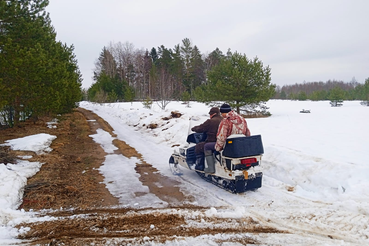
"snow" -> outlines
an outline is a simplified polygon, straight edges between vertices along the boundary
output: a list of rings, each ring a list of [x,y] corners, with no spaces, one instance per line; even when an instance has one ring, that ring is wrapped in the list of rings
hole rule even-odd
[[[17,150],[32,151],[38,154],[41,154],[45,152],[51,152],[52,150],[49,146],[51,143],[56,137],[56,136],[43,133],[42,133],[34,135],[28,136],[22,138],[5,141],[5,142],[6,143],[2,145],[10,146],[13,150]]]
[[[21,204],[23,193],[23,189],[27,183],[27,178],[31,177],[38,172],[42,165],[40,162],[31,162],[24,160],[18,160],[16,164],[9,164],[5,165],[0,163],[0,245],[7,245],[19,241],[14,239],[21,231],[15,230],[12,226],[21,222],[30,220],[32,216],[32,213],[27,213],[22,210],[16,210]],[[32,151],[39,154],[52,151],[52,150],[49,146],[56,136],[42,133],[8,141],[1,145],[9,146],[14,150],[21,150]],[[25,156],[24,158],[29,158],[29,156]]]
[[[207,119],[210,106],[200,103],[192,102],[188,105],[180,102],[170,102],[163,111],[155,102],[150,109],[145,108],[141,102],[101,104],[81,102],[80,107],[93,111],[111,125],[114,130],[115,138],[101,128],[91,137],[102,146],[106,153],[106,159],[99,170],[105,177],[104,182],[112,194],[118,198],[121,206],[138,208],[149,207],[166,207],[168,204],[149,192],[147,187],[142,184],[134,168],[139,160],[135,157],[129,158],[113,153],[116,148],[111,142],[115,139],[122,140],[137,150],[146,162],[156,168],[161,175],[173,178],[181,183],[181,191],[195,197],[194,205],[210,207],[203,216],[223,218],[237,218],[250,217],[272,227],[290,232],[283,234],[273,234],[247,235],[267,245],[369,245],[369,166],[367,162],[369,156],[366,145],[369,133],[366,129],[369,108],[360,105],[359,101],[345,101],[342,107],[331,107],[328,101],[300,101],[272,100],[267,103],[272,116],[267,118],[246,119],[252,134],[262,136],[265,153],[262,160],[263,186],[258,191],[235,195],[206,182],[189,170],[182,170],[183,176],[173,176],[168,165],[169,156],[180,145],[184,145],[190,126],[200,124]],[[32,213],[17,210],[27,178],[35,174],[42,164],[23,160],[15,165],[0,164],[0,246],[16,242],[15,236],[21,232],[14,229],[13,225],[26,221],[34,220]],[[42,153],[51,151],[48,146],[55,137],[44,133],[5,142],[14,149],[27,150]],[[217,245],[217,239],[227,240],[228,235],[201,235],[203,236],[180,239],[162,244],[149,245]],[[165,119],[171,115],[171,111],[178,111],[183,115],[179,118]],[[158,124],[154,130],[147,127],[151,124]],[[299,113],[303,109],[311,110],[311,113]],[[240,245],[232,241],[222,245]],[[135,191],[147,195],[135,196]]]

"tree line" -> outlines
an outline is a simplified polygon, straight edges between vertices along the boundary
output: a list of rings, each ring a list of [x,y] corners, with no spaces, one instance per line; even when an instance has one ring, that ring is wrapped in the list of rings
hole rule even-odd
[[[146,49],[135,49],[132,43],[110,43],[109,46],[103,48],[95,64],[94,75],[94,82],[88,90],[88,100],[102,102],[129,101],[134,99],[139,100],[182,100],[186,101],[193,100],[210,103],[214,101],[225,101],[229,103],[239,111],[244,106],[263,103],[273,96],[275,89],[275,85],[271,84],[271,69],[263,64],[257,57],[250,59],[244,54],[233,52],[229,49],[225,54],[217,48],[208,54],[202,54],[197,46],[192,43],[190,39],[186,38],[172,49],[162,45],[157,48],[153,47],[150,51]]]
[[[50,2],[46,0],[12,0],[8,1],[0,1],[0,125],[14,126],[21,120],[30,117],[36,118],[46,115],[53,115],[70,112],[82,98],[81,87],[81,76],[74,53],[74,48],[56,40],[56,33],[51,23],[49,15],[45,10]]]
[[[217,48],[211,52],[206,54],[201,53],[198,47],[192,43],[190,39],[186,38],[172,49],[162,45],[157,48],[153,47],[150,51],[146,49],[135,49],[134,45],[128,42],[124,43],[111,43],[103,48],[95,64],[93,85],[88,89],[88,100],[99,102],[129,101],[134,100],[154,100],[161,101],[164,106],[167,100],[196,100],[201,102],[210,103],[216,101],[225,101],[229,103],[239,111],[243,110],[248,114],[257,107],[263,111],[263,103],[271,98],[278,99],[305,100],[329,100],[339,102],[345,100],[360,100],[369,102],[369,83],[367,78],[365,84],[358,83],[354,78],[348,84],[342,81],[330,80],[326,82],[306,82],[302,84],[286,85],[282,87],[271,84],[271,69],[263,64],[257,57],[250,59],[243,55],[229,49],[225,54]]]
[[[156,100],[164,98],[169,99],[180,99],[185,92],[189,93],[190,97],[194,98],[194,89],[205,81],[205,72],[213,66],[217,64],[223,55],[219,49],[213,52],[204,60],[197,46],[192,44],[189,38],[184,38],[181,45],[176,45],[173,49],[167,48],[163,45],[156,48],[154,46],[151,50],[139,49],[135,49],[133,44],[128,42],[124,43],[110,43],[108,47],[103,48],[95,64],[94,75],[94,79],[95,83],[88,89],[88,98],[93,101],[104,101],[127,100],[134,98],[139,100],[149,98]]]
[[[281,87],[276,87],[276,92],[273,98],[276,99],[305,100],[311,100],[315,101],[324,100],[338,101],[349,100],[359,100],[369,102],[369,78],[366,79],[364,84],[358,83],[354,77],[350,82],[346,82],[335,80],[329,80],[326,82],[305,82],[301,84],[286,85]]]

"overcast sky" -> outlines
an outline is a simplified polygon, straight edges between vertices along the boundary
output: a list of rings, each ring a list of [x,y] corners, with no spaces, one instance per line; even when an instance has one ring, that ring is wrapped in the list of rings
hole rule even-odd
[[[110,42],[132,43],[136,49],[149,49],[163,45],[167,48],[173,48],[185,38],[189,38],[203,54],[209,53],[218,47],[225,54],[230,47],[232,53],[236,51],[250,58],[258,57],[265,65],[270,67],[272,72],[272,83],[282,86],[289,84],[318,81],[325,81],[332,79],[350,82],[354,77],[361,84],[369,77],[369,14],[369,0],[224,0],[115,0],[51,0],[47,9],[57,33],[57,39],[75,47],[75,52],[83,78],[83,87],[87,88],[93,83],[92,76],[95,62],[104,46],[108,46]]]

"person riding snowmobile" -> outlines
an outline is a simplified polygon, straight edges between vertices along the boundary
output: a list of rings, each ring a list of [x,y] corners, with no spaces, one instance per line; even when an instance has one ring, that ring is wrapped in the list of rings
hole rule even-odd
[[[196,126],[192,127],[191,130],[197,133],[206,133],[207,137],[204,141],[197,144],[196,143],[195,151],[198,161],[196,168],[198,170],[203,170],[204,168],[204,145],[211,142],[215,143],[216,141],[216,136],[218,131],[218,127],[220,123],[223,119],[221,115],[220,116],[220,111],[218,107],[214,107],[209,110],[210,119],[206,120],[203,124]]]
[[[217,134],[217,140],[215,146],[215,150],[218,151],[222,150],[226,141],[227,137],[233,134],[242,134],[246,136],[250,136],[251,134],[246,122],[245,118],[244,118],[232,110],[230,106],[228,104],[224,104],[220,107],[220,111],[222,115],[223,119],[219,126]]]
[[[205,160],[205,167],[204,171],[207,173],[215,173],[215,162],[213,152],[222,150],[225,144],[227,137],[233,134],[243,134],[246,136],[250,136],[251,134],[246,121],[243,117],[238,114],[231,109],[230,105],[226,104],[222,104],[220,108],[220,112],[223,118],[218,128],[217,134],[217,138],[215,143],[209,143],[205,144],[204,148]]]

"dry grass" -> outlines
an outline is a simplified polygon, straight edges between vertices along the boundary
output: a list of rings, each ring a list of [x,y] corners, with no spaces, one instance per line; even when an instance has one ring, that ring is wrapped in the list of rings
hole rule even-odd
[[[0,131],[0,143],[10,139],[18,138],[39,133],[46,133],[57,136],[50,147],[54,150],[47,154],[39,155],[33,154],[30,161],[36,161],[43,164],[39,172],[35,175],[27,180],[24,192],[23,202],[20,207],[26,210],[56,209],[63,208],[86,208],[115,205],[119,202],[113,197],[102,183],[103,179],[102,175],[96,170],[104,160],[105,153],[99,145],[95,143],[89,135],[92,134],[89,123],[81,112],[75,110],[73,113],[64,115],[60,118],[57,128],[47,128],[47,122],[53,120],[45,118],[35,122],[22,122],[19,127],[5,129]],[[3,162],[15,163],[16,156],[19,152],[12,151],[7,148],[0,148],[0,154]]]
[[[15,164],[16,162],[16,157],[14,152],[10,151],[10,147],[8,146],[0,146],[0,163],[6,164],[10,163]]]

